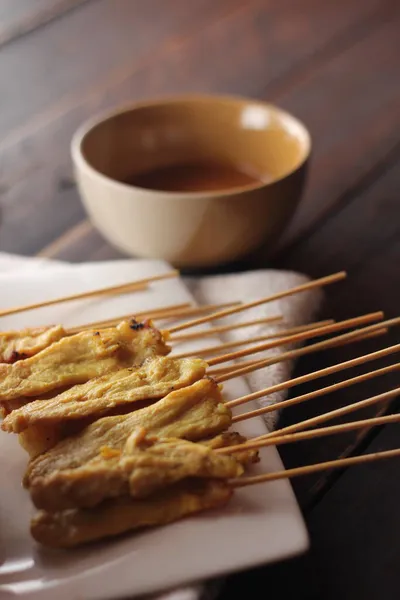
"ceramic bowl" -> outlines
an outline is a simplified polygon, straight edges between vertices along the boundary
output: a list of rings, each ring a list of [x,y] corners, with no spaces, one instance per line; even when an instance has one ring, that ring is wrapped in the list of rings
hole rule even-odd
[[[112,245],[133,256],[160,258],[180,267],[206,267],[225,263],[241,258],[258,247],[273,244],[286,226],[298,205],[304,185],[311,144],[309,133],[303,124],[291,115],[275,106],[250,99],[215,96],[179,96],[174,98],[138,103],[90,120],[77,131],[72,140],[72,154],[79,191],[91,221]],[[205,161],[236,165],[258,174],[260,179],[245,186],[213,191],[169,192],[142,188],[125,182],[134,175],[158,168]]]

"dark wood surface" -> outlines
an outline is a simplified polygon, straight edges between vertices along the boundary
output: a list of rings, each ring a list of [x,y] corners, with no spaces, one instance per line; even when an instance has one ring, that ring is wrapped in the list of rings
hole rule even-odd
[[[346,268],[349,280],[329,289],[325,314],[338,319],[382,308],[389,317],[399,314],[400,214],[400,3],[396,0],[339,0],[330,3],[317,0],[213,0],[112,0],[0,0],[0,250],[75,261],[108,259],[122,256],[102,239],[87,220],[76,191],[69,156],[69,141],[80,122],[99,110],[146,97],[186,91],[210,91],[247,95],[275,102],[299,116],[310,128],[314,142],[314,154],[307,192],[296,215],[273,256],[267,261],[259,254],[240,266],[296,269],[315,277]],[[313,547],[306,557],[229,577],[220,598],[265,596],[275,591],[283,598],[396,599],[400,593],[400,539],[398,461],[295,480],[294,486],[308,523]],[[378,432],[366,431],[282,448],[281,454],[288,467],[350,454],[394,447],[398,444],[398,426],[389,426]],[[396,373],[284,411],[281,422],[285,425],[398,385]],[[395,330],[385,338],[322,353],[297,364],[298,374],[400,341]],[[393,405],[371,409],[364,414],[397,409]],[[303,386],[295,393],[302,393],[313,386]],[[391,362],[381,360],[375,367]]]

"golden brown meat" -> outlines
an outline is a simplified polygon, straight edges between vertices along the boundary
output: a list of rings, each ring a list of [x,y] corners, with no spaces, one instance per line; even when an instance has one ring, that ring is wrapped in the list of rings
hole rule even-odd
[[[151,327],[136,323],[122,322],[116,327],[95,331],[87,331],[64,338],[32,357],[9,365],[0,364],[0,403],[24,396],[31,397],[54,390],[63,386],[84,383],[91,379],[122,368],[142,364],[147,357],[168,354],[169,348],[165,344],[159,331]]]
[[[122,451],[130,435],[139,428],[145,429],[148,433],[165,437],[173,437],[196,441],[218,434],[227,429],[231,422],[231,411],[224,405],[218,385],[211,379],[205,378],[188,387],[173,392],[152,406],[124,415],[103,418],[95,422],[76,435],[64,439],[50,450],[30,462],[24,480],[26,487],[31,487],[39,478],[46,478],[60,471],[79,468],[100,456],[105,447],[114,451]]]
[[[201,440],[201,443],[212,449],[216,449],[240,444],[246,442],[247,438],[237,432],[231,431],[226,431],[208,440]],[[243,466],[259,462],[259,454],[258,450],[243,450],[243,451],[235,453],[235,459]]]
[[[57,326],[30,328],[14,331],[0,332],[0,363],[13,363],[19,360],[27,358],[36,354],[49,346],[53,343],[58,341],[66,335],[64,328],[60,325]]]
[[[33,459],[53,448],[57,443],[69,435],[73,435],[74,432],[70,430],[65,430],[61,427],[37,426],[26,429],[25,431],[18,435],[18,440],[23,449],[29,454],[29,458]]]
[[[39,512],[33,519],[31,523],[31,533],[35,540],[44,545],[56,548],[70,548],[146,527],[166,524],[205,510],[225,506],[231,498],[233,492],[226,484],[215,480],[209,481],[183,482],[145,500],[136,500],[129,497],[123,497],[107,501],[92,509],[76,509],[53,513]]]
[[[189,477],[219,479],[226,479],[240,476],[243,472],[243,468],[234,456],[217,454],[214,450],[204,445],[175,438],[166,438],[148,437],[138,429],[128,439],[122,452],[104,447],[99,456],[77,468],[57,471],[48,476],[34,479],[30,487],[31,497],[36,507],[53,512],[70,508],[93,507],[106,499],[127,495],[137,498],[144,498],[163,488]]]
[[[146,360],[140,368],[133,368],[123,369],[92,380],[82,385],[77,385],[62,393],[48,400],[40,400],[34,401],[12,412],[5,419],[2,425],[2,429],[9,432],[19,433],[32,426],[55,426],[82,419],[89,419],[93,421],[116,409],[129,407],[133,411],[133,404],[145,400],[156,400],[165,396],[171,391],[190,385],[204,376],[208,364],[199,358],[176,359],[169,357],[162,356]]]

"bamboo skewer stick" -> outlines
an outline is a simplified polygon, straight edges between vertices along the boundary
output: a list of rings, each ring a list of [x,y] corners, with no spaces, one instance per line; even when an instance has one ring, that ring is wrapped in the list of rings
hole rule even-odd
[[[178,304],[167,307],[152,309],[145,311],[131,313],[117,317],[110,318],[105,320],[98,321],[76,326],[67,329],[67,334],[75,334],[88,329],[102,328],[114,326],[118,324],[122,321],[129,320],[133,318],[138,320],[146,318],[149,319],[159,319],[171,316],[180,315],[182,311],[192,306],[188,303],[181,303],[183,304]]]
[[[259,359],[251,360],[241,361],[232,365],[225,365],[225,366],[209,370],[208,375],[215,377],[215,376],[224,375],[233,372],[239,368],[254,366],[260,363]],[[353,343],[380,336],[388,332],[388,328],[383,328],[376,331],[369,333],[365,334],[361,334],[354,339],[350,340],[350,342],[346,341],[342,341],[334,342],[332,339],[332,343],[329,347],[343,346],[349,343]]]
[[[334,323],[333,319],[302,326],[283,331],[281,336],[271,335],[270,334],[254,337],[251,339],[237,340],[197,350],[196,351],[196,356],[203,356],[238,346],[246,345],[272,339],[270,338],[279,338],[270,343],[270,347],[272,348],[283,345],[282,339],[288,339],[288,336],[308,332],[312,333],[317,329],[321,327],[325,327]],[[185,358],[193,356],[193,350],[185,353],[174,354],[174,358]]]
[[[181,313],[192,307],[190,303],[182,303],[178,304],[154,309],[148,309],[143,311],[135,312],[134,317],[138,319],[142,319],[146,318],[151,319],[160,319],[165,317],[174,316],[180,316]],[[117,319],[109,319],[108,321],[120,322],[121,318]]]
[[[333,324],[335,323],[335,319],[327,319],[315,322],[296,326],[286,329],[277,330],[265,336],[266,339],[270,339],[283,337],[287,335],[291,335],[297,333],[299,333],[310,330],[315,328]]]
[[[242,487],[256,484],[269,482],[280,479],[291,478],[314,473],[330,469],[339,468],[362,464],[396,457],[400,457],[400,448],[380,452],[367,454],[360,456],[351,457],[318,463],[311,465],[270,473],[233,479],[229,482],[232,487]]]
[[[242,305],[242,301],[233,301],[229,302],[220,304],[211,304],[191,307],[183,310],[176,318],[195,316],[200,315],[214,311],[227,308],[233,308],[238,307]],[[208,320],[214,320],[214,312],[210,315],[207,315],[211,318]]]
[[[278,362],[299,357],[317,351],[336,346],[339,341],[349,343],[357,341],[361,332],[368,333],[381,330],[381,325],[390,326],[400,325],[400,317],[388,320],[387,321],[366,327],[362,329],[343,334],[334,338],[320,342],[295,350],[283,353],[276,357],[273,357],[258,361],[254,364],[234,370],[222,375],[215,377],[216,382],[221,383],[232,378],[244,375],[257,369],[272,365]]]
[[[168,307],[153,310],[145,311],[123,315],[105,320],[90,323],[81,325],[68,329],[68,333],[78,333],[81,331],[88,329],[109,327],[117,325],[122,321],[134,318],[139,319],[148,318],[156,320],[168,319],[171,318],[178,319],[195,314],[202,314],[222,307],[231,306],[236,306],[240,305],[240,302],[229,302],[231,303],[205,305],[200,307],[192,306],[188,303],[182,305],[178,305],[168,308]]]
[[[390,328],[384,327],[372,332],[364,334],[361,334],[352,341],[356,341],[356,342],[374,338],[387,334]],[[330,347],[337,347],[347,345],[348,341],[340,341],[339,339],[339,341]]]
[[[36,303],[5,309],[0,311],[0,317],[14,314],[26,311],[74,300],[78,300],[91,298],[104,295],[112,295],[140,291],[147,288],[148,284],[153,282],[179,276],[179,272],[175,270],[166,273],[153,276],[140,280],[124,284],[115,285],[110,287],[98,289],[86,292],[71,295]]]
[[[295,443],[301,441],[343,433],[354,430],[367,428],[368,429],[385,424],[396,423],[400,422],[400,415],[398,413],[390,415],[379,416],[326,427],[317,428],[301,432],[262,439],[262,436],[253,439],[233,446],[219,448],[214,451],[221,453],[227,454],[266,447],[282,445],[290,443]]]
[[[373,427],[387,424],[400,422],[400,415],[397,414],[375,417],[337,425],[314,429],[308,431],[290,434],[256,441],[252,440],[248,442],[227,447],[219,448],[215,450],[218,453],[230,454],[241,451],[257,449],[274,445],[280,445],[332,435],[339,434],[354,430]]]
[[[400,363],[381,368],[343,381],[299,396],[295,398],[282,401],[270,406],[264,407],[235,416],[232,419],[232,423],[234,423],[258,416],[293,405],[301,403],[307,400],[326,395],[327,394],[364,381],[399,370],[400,370]]]
[[[211,359],[207,361],[210,366],[212,366],[231,360],[277,347],[283,345],[316,337],[353,327],[383,318],[383,312],[377,312],[371,313],[329,325],[320,327],[300,333],[284,337],[279,339],[246,349],[219,356]],[[360,334],[357,330],[355,337]]]
[[[377,351],[327,367],[302,376],[297,377],[246,395],[234,400],[227,402],[226,405],[231,408],[279,391],[285,390],[314,380],[323,377],[375,360],[382,358],[386,356],[400,351],[400,343],[390,347]],[[296,398],[284,402],[289,402],[296,401]],[[340,382],[334,385],[341,385]],[[368,374],[361,376],[362,378]],[[400,368],[399,362],[398,368]]]
[[[268,297],[261,298],[261,299],[244,304],[235,309],[229,309],[220,311],[208,317],[202,317],[170,329],[170,333],[175,333],[184,329],[198,325],[209,321],[217,319],[267,303],[305,291],[331,284],[340,281],[346,277],[346,272],[340,272],[335,274],[312,281],[278,293]]]
[[[209,329],[197,332],[186,334],[182,334],[170,337],[170,341],[179,343],[182,342],[209,336],[248,327],[255,325],[273,323],[282,321],[283,317],[279,315],[275,316],[263,318],[247,321],[240,323],[221,326],[211,327]]]
[[[400,388],[395,388],[387,392],[365,399],[325,413],[321,415],[317,416],[263,435],[255,439],[264,439],[272,437],[278,437],[306,429],[333,419],[337,417],[341,417],[361,409],[375,404],[380,402],[394,398],[400,394]]]

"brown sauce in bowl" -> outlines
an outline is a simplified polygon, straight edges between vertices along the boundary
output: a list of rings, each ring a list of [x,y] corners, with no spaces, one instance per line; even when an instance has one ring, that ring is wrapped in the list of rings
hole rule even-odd
[[[235,165],[212,162],[208,163],[192,163],[172,165],[157,168],[134,175],[125,180],[125,182],[136,187],[152,190],[171,192],[201,192],[222,190],[250,186],[260,183],[266,179],[259,176],[251,174],[242,168]]]

